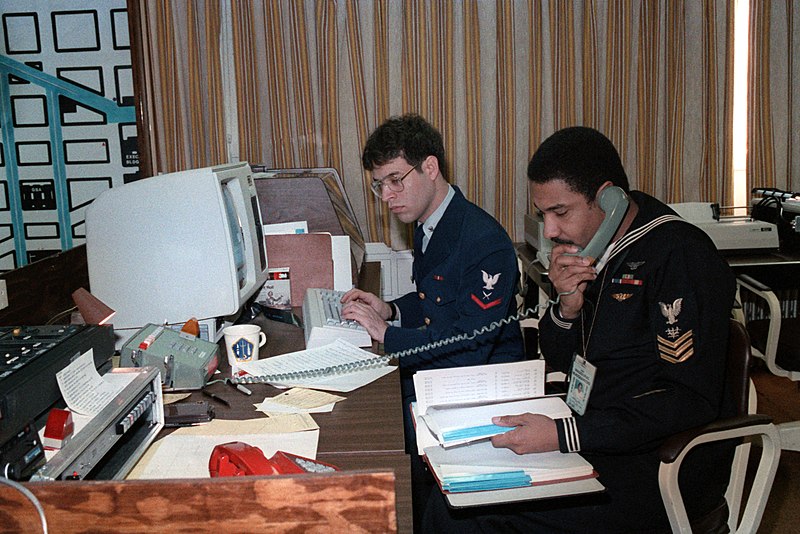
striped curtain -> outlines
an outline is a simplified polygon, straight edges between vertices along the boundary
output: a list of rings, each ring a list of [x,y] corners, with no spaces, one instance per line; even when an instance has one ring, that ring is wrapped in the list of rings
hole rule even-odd
[[[167,0],[128,0],[129,19],[139,27],[132,31],[132,55],[138,112],[139,150],[142,155],[141,171],[143,176],[216,164],[228,161],[223,108],[220,50],[220,35],[221,13],[219,0],[202,0],[171,2]]]
[[[747,165],[748,189],[755,187],[774,187],[785,190],[800,191],[800,125],[800,83],[800,0],[776,0],[769,2],[750,0],[750,23],[748,103],[748,156]]]
[[[526,176],[527,161],[540,142],[558,128],[574,125],[593,126],[607,134],[621,152],[633,186],[668,202],[700,200],[730,202],[731,57],[732,11],[727,0],[305,0],[221,0],[223,14],[229,5],[236,89],[231,111],[237,115],[238,158],[272,167],[333,167],[339,170],[368,240],[405,248],[409,242],[405,226],[394,219],[368,190],[369,177],[360,166],[360,152],[369,132],[390,116],[413,111],[426,117],[444,134],[448,180],[501,222],[515,241],[523,240],[523,215],[531,209]],[[185,122],[163,126],[177,137],[213,136],[202,145],[220,147],[218,124],[213,121],[190,133]],[[148,16],[153,36],[177,34],[174,24],[189,22],[172,17]],[[194,20],[210,19],[219,6],[212,2],[194,1]],[[210,155],[192,154],[193,160],[169,161],[169,165],[198,164],[219,158],[218,151]],[[145,41],[151,55],[159,56],[164,37]],[[173,72],[176,81],[198,75],[192,68]],[[170,11],[168,4],[146,3],[146,11]],[[197,49],[208,51],[211,35]],[[211,70],[215,57],[199,70]],[[216,90],[212,84],[203,84],[204,91]]]

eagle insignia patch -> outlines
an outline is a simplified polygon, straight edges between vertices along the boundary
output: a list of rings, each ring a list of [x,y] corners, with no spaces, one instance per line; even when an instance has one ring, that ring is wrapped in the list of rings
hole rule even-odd
[[[482,270],[483,281],[484,283],[483,289],[490,292],[494,289],[495,284],[498,282],[499,278],[502,273],[498,273],[493,275],[491,275],[486,272]]]
[[[671,304],[659,302],[659,307],[660,305],[662,315],[667,319],[667,324],[670,325],[677,323],[677,317],[681,312],[682,302],[683,298],[678,298]]]

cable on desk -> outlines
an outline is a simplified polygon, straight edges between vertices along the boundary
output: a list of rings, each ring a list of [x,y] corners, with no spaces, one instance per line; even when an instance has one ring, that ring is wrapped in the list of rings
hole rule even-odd
[[[4,476],[0,476],[0,483],[7,485],[23,494],[34,506],[38,513],[44,534],[48,534],[48,529],[43,507],[37,497],[29,490],[21,484],[8,478],[8,472],[9,466],[8,463],[5,467]]]

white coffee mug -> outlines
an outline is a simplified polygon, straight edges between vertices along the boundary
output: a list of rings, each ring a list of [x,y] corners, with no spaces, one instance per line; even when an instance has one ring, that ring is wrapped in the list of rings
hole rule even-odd
[[[244,324],[226,327],[223,331],[228,358],[231,368],[232,375],[238,373],[239,369],[239,364],[246,362],[257,361],[259,357],[259,348],[265,345],[266,341],[266,336],[258,325]]]

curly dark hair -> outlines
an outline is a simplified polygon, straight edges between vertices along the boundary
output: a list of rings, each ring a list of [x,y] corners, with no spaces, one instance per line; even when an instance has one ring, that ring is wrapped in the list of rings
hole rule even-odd
[[[587,127],[568,127],[554,133],[541,144],[530,160],[527,171],[529,179],[535,183],[544,183],[558,179],[562,180],[574,191],[581,194],[589,200],[594,199],[599,188],[603,183],[609,180],[615,185],[621,187],[627,194],[629,190],[629,181],[616,148],[608,138],[597,130]]]
[[[441,134],[419,114],[409,113],[404,115],[392,117],[387,120],[371,133],[364,148],[362,156],[362,162],[364,169],[370,171],[398,157],[402,157],[411,165],[418,166],[429,156],[435,156],[438,160],[440,169],[444,177],[445,173],[444,145]]]

